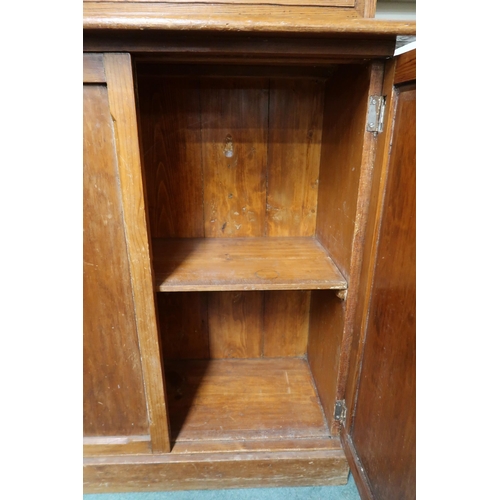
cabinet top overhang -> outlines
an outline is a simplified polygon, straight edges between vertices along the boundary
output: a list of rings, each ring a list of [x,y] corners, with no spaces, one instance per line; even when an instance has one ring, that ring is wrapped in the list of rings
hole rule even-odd
[[[83,30],[130,30],[183,31],[197,32],[281,34],[339,36],[346,38],[361,36],[390,37],[416,34],[416,21],[391,21],[358,17],[350,9],[309,6],[299,6],[235,4],[212,4],[121,2],[100,2],[84,1],[83,6]]]

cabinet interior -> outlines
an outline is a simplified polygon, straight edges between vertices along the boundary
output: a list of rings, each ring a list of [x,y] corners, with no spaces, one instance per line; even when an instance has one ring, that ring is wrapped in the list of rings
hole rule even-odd
[[[175,448],[205,442],[207,448],[225,443],[274,442],[291,449],[310,441],[323,443],[337,433],[334,417],[345,316],[345,302],[337,294],[348,287],[361,177],[367,105],[373,70],[368,63],[316,66],[216,65],[136,62],[136,78],[140,135],[149,232],[152,244],[158,319],[160,328],[171,437]]]

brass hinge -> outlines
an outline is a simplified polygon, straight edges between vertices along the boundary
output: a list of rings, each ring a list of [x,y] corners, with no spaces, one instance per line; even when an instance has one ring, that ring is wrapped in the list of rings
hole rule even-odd
[[[337,402],[336,400],[334,415],[334,420],[339,421],[340,421],[342,425],[344,425],[346,420],[347,409],[346,407],[345,400],[338,400]]]
[[[386,100],[386,96],[369,96],[369,106],[368,113],[367,126],[366,130],[370,132],[374,132],[376,134],[383,131],[384,119]]]

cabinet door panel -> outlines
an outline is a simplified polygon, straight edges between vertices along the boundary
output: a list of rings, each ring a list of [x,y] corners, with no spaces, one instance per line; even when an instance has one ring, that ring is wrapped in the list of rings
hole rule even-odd
[[[83,95],[84,113],[84,434],[85,454],[135,453],[139,450],[158,452],[169,451],[168,422],[157,325],[140,158],[131,63],[129,54],[85,54]]]
[[[103,85],[83,85],[84,120],[84,335],[84,436],[109,436],[143,434],[149,433],[143,380],[137,335],[123,220],[122,206],[117,174],[113,127],[109,111],[107,87]]]

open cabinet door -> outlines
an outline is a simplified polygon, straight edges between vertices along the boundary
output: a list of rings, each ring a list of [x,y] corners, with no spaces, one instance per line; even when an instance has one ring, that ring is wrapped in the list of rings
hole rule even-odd
[[[383,132],[379,133],[372,191],[360,290],[362,298],[356,314],[355,326],[345,398],[346,413],[341,437],[350,466],[362,499],[414,499],[416,495],[416,211],[416,50],[406,53],[389,62],[385,72],[383,93],[386,97],[385,123]]]

